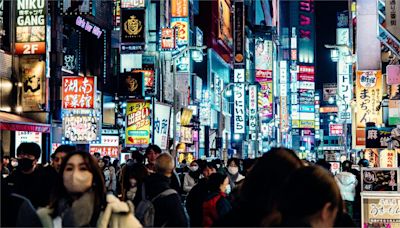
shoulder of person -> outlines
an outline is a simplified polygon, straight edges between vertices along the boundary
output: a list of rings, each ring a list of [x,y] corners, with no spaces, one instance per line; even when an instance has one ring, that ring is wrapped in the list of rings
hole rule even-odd
[[[241,180],[246,179],[244,178],[246,177],[241,174],[239,174],[236,180],[236,182],[240,182]]]
[[[44,228],[45,227],[53,227],[53,219],[51,215],[53,213],[53,209],[51,209],[47,207],[42,207],[44,208],[39,208],[36,212]]]

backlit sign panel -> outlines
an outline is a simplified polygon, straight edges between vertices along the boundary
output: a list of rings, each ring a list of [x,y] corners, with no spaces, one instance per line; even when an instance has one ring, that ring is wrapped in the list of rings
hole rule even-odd
[[[66,76],[63,76],[62,83],[62,109],[95,109],[94,104],[96,93],[96,81],[95,77]]]

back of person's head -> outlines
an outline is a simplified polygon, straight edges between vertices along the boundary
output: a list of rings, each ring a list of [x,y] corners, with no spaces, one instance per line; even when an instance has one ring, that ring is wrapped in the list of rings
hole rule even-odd
[[[342,166],[342,171],[346,172],[350,172],[352,168],[353,163],[351,161],[347,160],[345,161],[343,161]]]
[[[162,152],[161,148],[158,146],[154,144],[150,144],[146,149],[145,152],[146,156],[149,152],[150,154],[150,151],[153,151],[157,154],[161,154]]]
[[[172,156],[168,153],[161,153],[156,159],[155,164],[155,168],[157,173],[162,174],[168,176],[172,174],[174,167],[174,160]]]
[[[361,167],[359,168],[365,167],[369,167],[369,161],[366,159],[360,159],[360,162],[359,160],[358,165]]]
[[[218,173],[212,173],[209,178],[207,183],[208,187],[208,190],[211,192],[220,192],[221,190],[220,188],[223,183],[224,185],[224,182],[227,177],[227,175],[226,174]]]
[[[282,214],[283,226],[301,226],[310,225],[313,227],[332,227],[338,210],[340,207],[341,200],[340,191],[332,175],[325,169],[319,166],[307,166],[299,169],[292,173],[285,184],[280,199],[279,209]]]
[[[20,144],[17,149],[17,156],[24,155],[30,155],[34,156],[35,160],[37,160],[39,159],[42,152],[40,147],[38,144],[31,142],[26,142]]]
[[[63,144],[56,148],[55,152],[53,154],[55,155],[60,152],[69,153],[75,151],[76,151],[76,147],[72,145],[67,145]]]
[[[132,152],[132,159],[129,160],[133,160],[134,163],[137,163],[144,164],[145,158],[145,156],[141,153],[137,151],[133,151],[135,152]]]
[[[244,180],[241,191],[240,203],[251,209],[256,218],[261,220],[265,215],[270,213],[275,210],[277,198],[287,177],[297,169],[303,166],[302,162],[297,156],[294,151],[286,148],[273,148],[260,158],[257,160],[253,167]]]
[[[316,163],[316,165],[318,165],[324,168],[329,171],[331,170],[331,164],[325,160],[323,159],[319,159]]]

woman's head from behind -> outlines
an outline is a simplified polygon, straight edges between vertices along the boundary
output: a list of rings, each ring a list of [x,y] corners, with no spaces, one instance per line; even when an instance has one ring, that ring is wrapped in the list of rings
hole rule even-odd
[[[341,202],[340,191],[334,179],[328,171],[321,167],[317,166],[308,166],[297,170],[288,179],[281,196],[281,202],[279,207],[282,214],[284,225],[292,225],[297,226],[307,224],[313,227],[332,227],[334,223]],[[292,224],[295,220],[299,224]]]

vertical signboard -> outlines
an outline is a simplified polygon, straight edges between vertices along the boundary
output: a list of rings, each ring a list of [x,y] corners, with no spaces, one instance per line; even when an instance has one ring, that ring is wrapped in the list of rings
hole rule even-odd
[[[235,31],[234,36],[234,64],[239,65],[243,65],[245,62],[244,53],[245,49],[244,44],[244,26],[245,28],[244,21],[244,2],[242,1],[235,1],[234,30]]]
[[[96,81],[95,77],[66,76],[63,76],[62,83],[62,109],[95,109],[96,87]]]
[[[231,1],[229,0],[218,0],[218,13],[219,11],[218,20],[218,38],[222,40],[227,45],[231,46],[233,41],[232,33],[231,14]]]
[[[168,133],[171,111],[171,107],[167,105],[159,103],[155,103],[154,122],[154,134],[153,138],[154,140],[154,144],[159,146],[162,150],[166,150],[168,146],[169,137]]]
[[[121,8],[144,8],[145,6],[145,0],[121,0]]]
[[[288,105],[287,96],[288,92],[287,87],[287,62],[285,61],[281,61],[280,64],[280,114],[281,132],[287,132],[288,128],[288,120],[289,122],[288,113]]]
[[[24,56],[20,58],[19,64],[20,66],[20,71],[22,86],[22,103],[23,111],[40,111],[39,106],[46,103],[45,96],[46,91],[45,84],[45,62],[40,60],[40,56]]]
[[[171,17],[188,17],[189,15],[189,1],[187,0],[171,0]]]
[[[307,63],[311,64],[314,63],[315,39],[315,12],[314,1],[305,0],[298,1],[299,12],[299,16],[298,34],[297,33],[298,41],[298,61],[301,63]]]
[[[176,47],[176,33],[174,28],[162,28],[161,31],[161,50],[168,50],[175,49]]]
[[[126,109],[126,125],[125,146],[128,147],[147,147],[150,141],[150,101],[138,100],[133,101],[128,101]]]
[[[257,123],[257,85],[250,85],[249,88],[249,130],[252,131],[256,131]]]
[[[17,0],[16,17],[16,31],[15,54],[19,55],[26,54],[45,54],[46,38],[46,1],[44,0],[30,1],[32,0]]]
[[[184,45],[188,44],[189,40],[189,19],[187,18],[172,18],[171,21],[171,28],[175,28],[177,31],[177,42],[178,46]]]
[[[373,122],[378,125],[378,124],[382,124],[382,109],[377,110],[377,108],[380,104],[383,95],[382,86],[382,76],[381,71],[357,71],[356,82],[356,97],[357,101],[356,114],[356,121],[357,127],[364,128],[367,122]]]
[[[121,50],[123,51],[127,50],[132,51],[139,51],[143,50],[143,46],[145,43],[145,30],[146,32],[145,25],[146,25],[145,20],[145,9],[139,9],[135,10],[131,9],[121,9]]]
[[[400,39],[400,1],[398,0],[387,0],[385,1],[386,17],[386,27],[390,33],[396,37],[398,39]]]
[[[234,133],[240,134],[244,134],[245,132],[245,86],[243,82],[245,81],[245,70],[243,69],[235,69],[234,72],[234,82],[236,83],[234,87]]]

